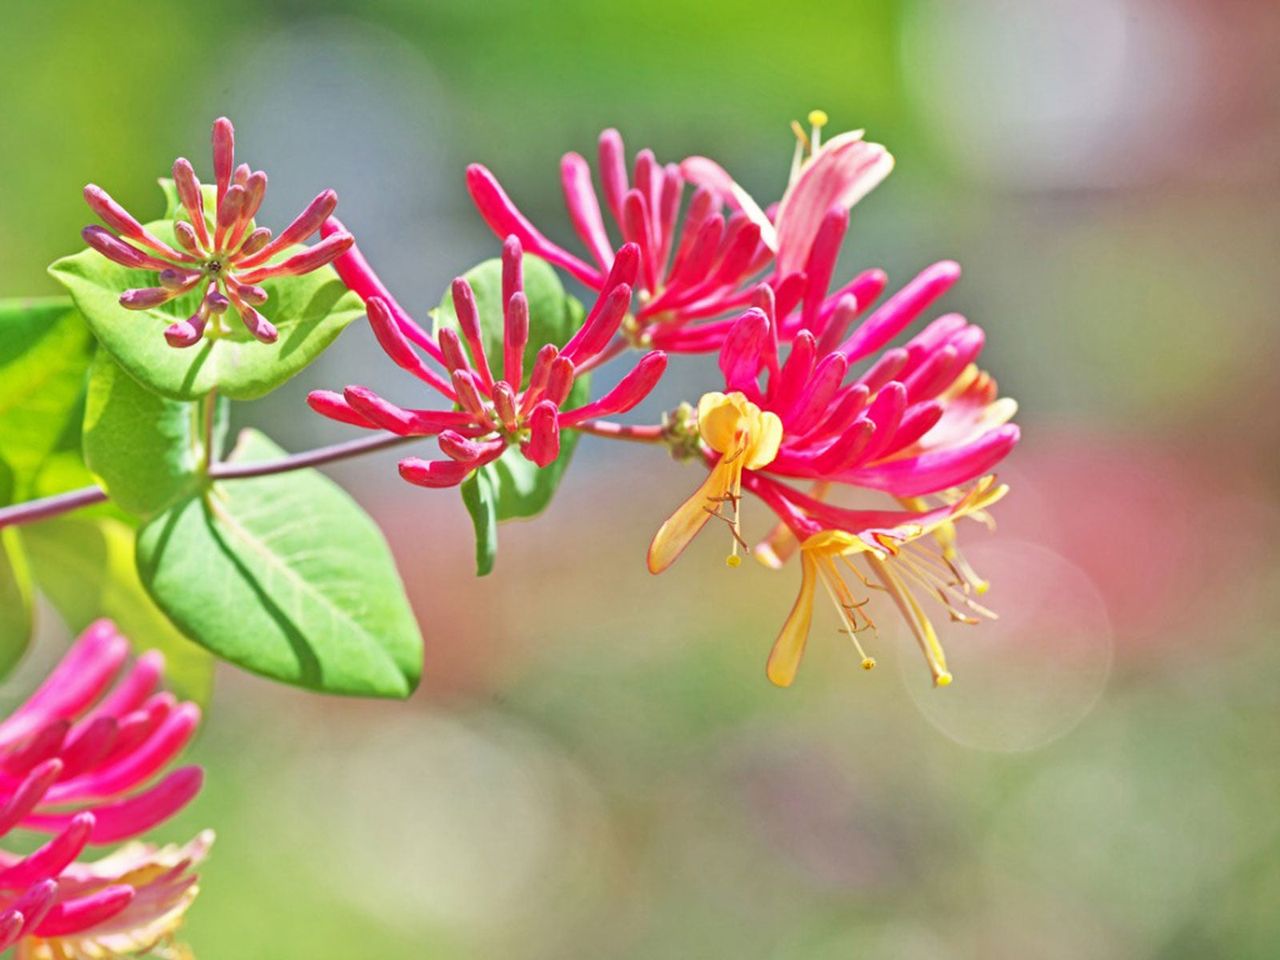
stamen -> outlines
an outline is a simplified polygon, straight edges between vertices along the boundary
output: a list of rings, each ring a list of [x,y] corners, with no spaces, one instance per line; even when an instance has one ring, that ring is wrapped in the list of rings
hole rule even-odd
[[[945,655],[932,625],[913,595],[886,564],[872,554],[866,554],[867,561],[874,573],[879,577],[912,631],[931,671],[936,686],[946,686],[952,682],[952,676],[946,666]]]
[[[798,121],[791,121],[791,130],[804,150],[808,150],[810,143],[809,136]]]
[[[863,670],[870,671],[876,666],[876,659],[867,654],[856,635],[868,629],[876,631],[875,624],[866,613],[864,608],[871,600],[855,601],[839,573],[831,556],[823,556],[818,559],[819,569],[824,586],[845,626],[841,631],[849,636],[861,659],[860,664]],[[866,625],[860,628],[857,622],[860,614]]]
[[[820,150],[821,144],[821,130],[828,122],[828,116],[823,110],[812,110],[808,116],[808,120],[812,127],[812,153],[816,154]]]

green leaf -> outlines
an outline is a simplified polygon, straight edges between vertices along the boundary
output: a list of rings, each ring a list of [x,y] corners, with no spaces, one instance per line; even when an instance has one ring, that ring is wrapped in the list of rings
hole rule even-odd
[[[561,452],[556,461],[541,469],[511,447],[495,462],[482,468],[462,486],[462,495],[476,531],[477,575],[484,576],[492,570],[497,550],[496,522],[533,517],[543,511],[549,504],[572,457],[578,438],[577,431],[565,431],[561,436]],[[557,274],[544,260],[526,255],[524,259],[524,289],[530,305],[530,335],[523,364],[526,381],[540,348],[548,342],[562,347],[583,323],[584,308],[577,299],[566,294]],[[495,376],[501,376],[504,333],[504,323],[501,299],[501,259],[485,260],[464,275],[475,293],[484,348]],[[459,328],[450,293],[446,292],[439,307],[432,312],[436,332],[444,327]],[[589,376],[583,375],[577,379],[563,408],[570,409],[589,401]]]
[[[80,514],[47,520],[21,529],[20,533],[38,586],[72,631],[79,632],[100,617],[110,617],[138,650],[157,649],[166,656],[166,681],[180,696],[207,704],[212,688],[214,660],[208,652],[188,639],[154,604],[139,581],[134,555],[136,533],[128,523],[109,517],[90,517]]]
[[[129,269],[114,263],[90,248],[51,264],[50,273],[65,286],[102,346],[136,380],[150,390],[176,400],[195,400],[215,389],[231,399],[245,400],[260,397],[284,383],[315,359],[364,310],[361,300],[347,289],[330,266],[302,276],[273,279],[261,283],[269,297],[261,312],[279,328],[279,339],[270,345],[254,340],[231,310],[224,317],[228,333],[215,339],[205,338],[192,348],[170,348],[162,332],[174,321],[194,314],[202,294],[201,288],[158,307],[140,311],[123,308],[118,301],[123,290],[157,284],[155,271]],[[156,221],[147,227],[167,242],[175,242],[171,221]]]
[[[6,675],[22,656],[29,643],[33,626],[32,603],[33,598],[28,568],[15,530],[11,528],[0,529],[0,677]]]
[[[416,687],[422,667],[422,640],[389,549],[376,525],[340,487],[312,469],[256,478],[217,483],[201,495],[185,498],[143,526],[138,539],[138,565],[144,585],[158,604],[185,633],[217,655],[257,673],[291,684],[332,693],[405,698]],[[284,452],[256,431],[244,431],[229,459],[234,462],[255,462],[279,458]]]
[[[83,445],[85,462],[102,486],[121,508],[144,518],[157,513],[200,484],[208,461],[202,427],[208,398],[202,403],[170,400],[143,388],[103,351],[98,354],[91,368],[84,422]],[[213,447],[218,448],[226,429],[227,402],[219,396],[214,403]]]
[[[0,454],[11,470],[8,498],[15,501],[30,499],[36,475],[57,446],[61,437],[76,421],[93,343],[82,317],[66,298],[0,301]]]
[[[484,469],[472,473],[460,486],[463,502],[472,519],[475,533],[476,576],[486,576],[493,571],[497,548],[497,506],[493,475]]]

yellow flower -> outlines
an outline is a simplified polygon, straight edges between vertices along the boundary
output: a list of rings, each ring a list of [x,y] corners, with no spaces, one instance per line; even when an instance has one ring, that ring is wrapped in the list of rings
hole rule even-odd
[[[953,504],[894,527],[859,531],[825,530],[807,537],[800,545],[802,573],[800,592],[769,656],[766,671],[771,682],[788,687],[794,680],[809,634],[817,585],[821,582],[836,609],[844,631],[851,637],[864,669],[871,670],[877,662],[864,651],[856,635],[875,626],[864,609],[870,597],[858,601],[844,579],[838,560],[869,590],[882,590],[890,596],[919,644],[937,687],[952,683],[944,652],[935,630],[911,587],[919,587],[936,597],[954,620],[975,622],[973,614],[995,618],[993,613],[973,601],[972,594],[985,592],[986,584],[954,560],[954,520],[977,515],[1006,494],[1008,487],[996,484],[989,475]],[[858,554],[864,559],[872,576],[865,576],[851,561]],[[921,538],[931,534],[940,539],[940,551],[930,548]]]
[[[660,573],[672,564],[693,538],[712,517],[724,520],[732,528],[733,550],[726,561],[731,566],[740,565],[739,546],[745,546],[741,538],[739,516],[743,470],[758,470],[772,462],[777,455],[782,439],[782,423],[776,414],[762,410],[739,392],[730,393],[710,392],[701,397],[698,407],[698,429],[705,444],[720,457],[699,489],[681,505],[659,529],[648,550],[648,567],[652,573]],[[732,516],[722,513],[727,503]]]

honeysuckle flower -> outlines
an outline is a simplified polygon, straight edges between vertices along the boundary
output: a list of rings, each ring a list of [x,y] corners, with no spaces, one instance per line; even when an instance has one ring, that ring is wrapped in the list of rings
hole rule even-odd
[[[234,161],[234,128],[226,117],[214,121],[212,136],[215,189],[213,209],[206,211],[205,194],[190,162],[182,157],[174,162],[173,179],[188,220],[174,220],[177,247],[156,236],[97,185],[87,184],[83,194],[92,211],[111,229],[90,225],[81,233],[89,245],[113,261],[128,268],[158,271],[158,285],[123,291],[119,303],[128,309],[149,309],[196,290],[204,291],[198,307],[188,319],[174,322],[163,333],[173,347],[191,347],[203,338],[229,335],[223,316],[232,308],[252,337],[269,344],[278,338],[277,328],[258,311],[269,295],[259,284],[270,278],[304,275],[328,264],[352,245],[350,234],[331,234],[313,246],[294,249],[316,233],[335,209],[338,196],[330,189],[322,192],[277,236],[253,223],[268,187],[266,174]]]
[[[994,615],[974,599],[987,588],[970,570],[948,559],[947,541],[954,550],[954,523],[965,516],[980,516],[1008,491],[987,475],[951,503],[931,510],[868,511],[836,508],[776,484],[759,487],[800,537],[801,583],[799,594],[768,658],[766,672],[771,682],[784,687],[792,684],[808,639],[817,584],[821,583],[835,609],[842,632],[848,634],[866,671],[875,667],[877,661],[863,649],[857,635],[876,626],[867,609],[870,596],[858,600],[841,570],[841,564],[867,590],[885,591],[916,638],[937,687],[953,682],[934,626],[915,592],[921,590],[940,603],[952,620],[970,623]],[[928,535],[946,531],[943,544],[931,542]],[[853,563],[860,558],[868,568],[865,574]]]
[[[926,648],[939,685],[949,682],[944,659],[933,649],[932,628],[903,584],[910,581],[948,598],[957,584],[933,580],[924,571],[942,568],[955,575],[961,594],[980,593],[986,588],[958,554],[953,519],[977,515],[997,497],[986,497],[990,482],[978,482],[976,495],[956,493],[988,473],[1017,444],[1018,429],[1007,422],[1017,409],[1013,400],[997,398],[996,382],[975,365],[984,341],[982,331],[954,313],[937,318],[902,347],[885,348],[959,276],[955,264],[937,264],[863,319],[858,305],[841,293],[830,311],[819,310],[815,330],[799,330],[784,358],[772,289],[758,288],[756,303],[728,326],[719,359],[727,394],[711,394],[698,409],[705,457],[722,475],[704,484],[659,531],[648,553],[650,569],[657,574],[670,565],[709,517],[720,516],[724,501],[733,505],[734,566],[739,541],[738,500],[743,489],[760,496],[780,518],[779,528],[753,551],[767,566],[780,567],[800,546],[810,594],[819,579],[840,598],[849,593],[830,579],[823,557],[840,544],[842,553],[862,551]],[[769,417],[767,457],[737,458],[729,488],[716,454],[741,447],[725,444],[723,427],[700,419],[705,415],[727,416],[732,411],[734,427],[745,434]],[[884,492],[908,509],[894,512],[847,511],[826,503],[827,494],[840,485]],[[903,574],[887,563],[895,543],[917,542],[927,534],[938,557],[932,567],[902,564]],[[813,485],[809,494],[792,487],[795,480]],[[773,680],[788,675],[780,666],[769,670]],[[957,599],[947,609],[966,606]]]
[[[152,782],[188,743],[201,717],[199,708],[158,690],[164,659],[156,652],[145,653],[127,670],[129,644],[107,620],[90,625],[42,685],[0,725],[0,837],[19,827],[53,835],[51,840],[26,857],[0,850],[0,950],[14,947],[20,960],[107,960],[160,948],[169,944],[197,890],[193,869],[207,853],[213,834],[203,833],[187,846],[158,848],[135,842],[96,862],[77,862],[85,847],[129,840],[171,817],[197,794],[203,778],[199,767],[185,767]]]
[[[705,187],[694,190],[682,220],[679,214],[687,180],[678,165],[657,163],[651,150],[640,150],[629,178],[623,141],[617,130],[607,129],[599,137],[598,171],[606,210],[623,240],[637,247],[641,264],[636,280],[637,307],[622,329],[634,345],[662,347],[683,342],[671,334],[693,321],[724,314],[749,302],[752,278],[762,273],[772,259],[771,248],[762,241],[762,230],[773,228],[740,210],[726,217],[723,211],[724,199],[717,190]],[[547,238],[519,210],[490,171],[478,163],[467,169],[467,186],[480,213],[497,236],[516,235],[527,250],[568,271],[589,288],[602,292],[614,265],[614,251],[587,160],[572,151],[561,159],[561,179],[566,206],[574,229],[594,262],[587,262]]]
[[[791,124],[796,140],[789,181],[781,200],[767,212],[716,162],[700,155],[687,158],[679,168],[689,182],[709,191],[745,215],[759,228],[762,241],[775,255],[773,284],[778,285],[789,277],[804,276],[806,298],[825,295],[840,243],[847,228],[849,210],[891,172],[895,160],[882,145],[864,141],[864,130],[849,131],[824,141],[821,133],[829,117],[817,109],[809,114],[811,132],[807,134],[798,123]],[[791,312],[783,308],[780,317]]]
[[[730,393],[710,392],[701,397],[697,412],[699,433],[709,448],[717,457],[706,479],[660,528],[649,548],[647,560],[650,571],[657,574],[669,567],[703,526],[713,517],[724,520],[731,530],[733,543],[726,561],[730,566],[740,565],[739,546],[745,546],[740,530],[740,507],[743,471],[766,468],[777,456],[783,433],[782,423],[775,413],[762,410],[739,392]]]
[[[580,328],[563,347],[543,343],[526,377],[524,359],[529,339],[529,306],[523,290],[523,248],[513,235],[504,241],[501,297],[504,308],[503,355],[490,358],[484,346],[474,291],[463,277],[454,280],[451,291],[459,329],[442,328],[436,337],[426,332],[394,300],[355,247],[336,264],[340,275],[366,302],[370,324],[381,346],[392,360],[455,405],[453,410],[404,409],[361,386],[348,386],[342,393],[314,391],[307,401],[317,413],[348,424],[410,436],[436,436],[444,460],[401,459],[398,470],[405,480],[426,487],[454,486],[513,446],[538,467],[545,467],[559,457],[561,432],[595,418],[625,412],[642,402],[662,376],[667,356],[661,351],[648,352],[615,388],[593,402],[564,410],[577,377],[605,353],[627,313],[641,253],[634,244],[624,245],[617,253],[597,299]],[[429,365],[428,358],[444,369],[444,374]]]

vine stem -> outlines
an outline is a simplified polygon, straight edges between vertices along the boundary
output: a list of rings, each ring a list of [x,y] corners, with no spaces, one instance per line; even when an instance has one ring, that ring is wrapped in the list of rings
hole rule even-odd
[[[275,475],[350,459],[424,439],[419,436],[403,436],[381,431],[376,434],[267,461],[243,463],[224,461],[208,464],[208,475],[211,480],[226,481]],[[51,518],[108,500],[108,494],[99,486],[90,486],[0,508],[0,529],[27,524]],[[651,443],[662,443],[661,426],[629,426],[601,420],[588,420],[571,428],[605,438]]]
[[[598,437],[644,443],[661,443],[665,442],[661,425],[632,426],[601,420],[588,420],[574,425],[572,429]]]

